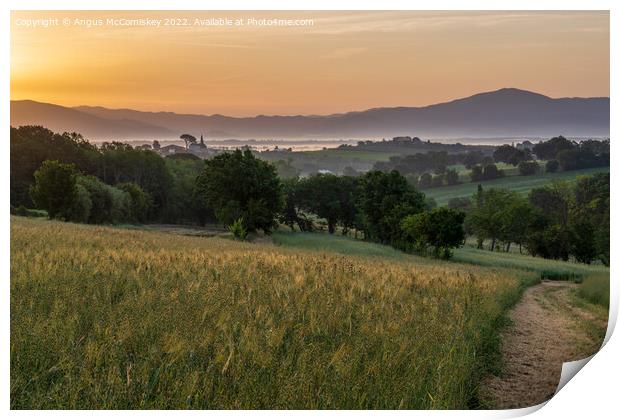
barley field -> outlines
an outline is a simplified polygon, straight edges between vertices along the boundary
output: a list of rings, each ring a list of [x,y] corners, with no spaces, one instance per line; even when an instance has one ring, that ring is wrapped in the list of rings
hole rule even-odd
[[[242,243],[220,238],[206,238],[12,217],[11,222],[11,369],[10,400],[12,409],[265,408],[431,408],[438,409],[479,408],[478,387],[481,377],[498,366],[498,327],[503,321],[506,307],[515,302],[525,284],[539,278],[523,271],[439,262],[421,265],[412,260],[284,248],[275,245]]]

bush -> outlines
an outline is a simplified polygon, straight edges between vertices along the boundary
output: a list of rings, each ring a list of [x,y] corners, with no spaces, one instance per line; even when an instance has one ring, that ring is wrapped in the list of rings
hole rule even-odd
[[[518,164],[519,173],[524,176],[533,175],[539,172],[540,166],[537,161],[523,161]]]
[[[493,157],[496,162],[504,162],[516,166],[522,162],[527,160],[531,158],[531,154],[529,150],[520,150],[510,145],[502,145],[497,148],[493,154]]]
[[[11,214],[24,217],[48,217],[48,214],[46,210],[29,209],[24,206],[25,205],[21,205],[16,208],[13,206],[11,206]]]
[[[240,240],[245,240],[248,234],[248,233],[244,225],[244,222],[242,217],[236,220],[230,225],[228,226],[228,230],[232,233],[234,238]]]
[[[560,166],[558,161],[556,159],[552,159],[548,161],[547,162],[545,166],[545,171],[548,173],[554,173],[558,171],[559,167]]]
[[[424,173],[419,177],[418,182],[418,187],[422,189],[431,187],[432,185],[433,178],[431,174],[429,173]]]
[[[470,178],[472,182],[476,182],[484,180],[483,179],[483,170],[481,165],[475,165],[471,167],[471,169]]]
[[[432,177],[431,184],[432,187],[439,187],[443,186],[444,175],[437,175]]]
[[[447,185],[455,185],[459,183],[459,175],[457,171],[453,169],[448,169],[445,174],[445,181]]]
[[[112,199],[111,217],[112,223],[116,223],[123,222],[132,221],[131,214],[131,196],[126,192],[120,189],[110,186],[106,185],[106,186]]]
[[[76,222],[83,223],[87,223],[89,219],[90,213],[92,207],[92,203],[89,192],[84,186],[78,183],[76,186],[76,192],[75,199],[71,207],[70,215],[69,216],[69,220]]]
[[[464,211],[470,209],[472,205],[472,200],[468,197],[455,197],[448,200],[447,207],[453,209],[459,209]]]
[[[484,180],[490,180],[500,178],[504,176],[504,172],[501,170],[499,170],[495,164],[488,164],[484,167],[482,176]]]
[[[93,176],[79,176],[77,182],[88,192],[91,203],[90,211],[88,216],[87,223],[95,224],[114,223],[124,222],[130,220],[130,213],[131,199],[130,195],[126,192],[108,185]]]

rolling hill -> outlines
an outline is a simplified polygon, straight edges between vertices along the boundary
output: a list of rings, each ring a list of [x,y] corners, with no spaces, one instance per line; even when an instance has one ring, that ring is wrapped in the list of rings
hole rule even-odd
[[[520,89],[506,88],[444,103],[421,107],[376,108],[363,111],[319,116],[260,116],[240,118],[220,115],[177,114],[170,112],[146,112],[127,109],[109,109],[101,107],[82,106],[71,108],[31,101],[11,101],[11,124],[15,126],[29,124],[42,124],[56,131],[79,131],[92,140],[125,139],[176,138],[183,132],[198,134],[202,132],[213,138],[375,138],[408,135],[423,137],[503,137],[517,136],[548,137],[559,135],[582,137],[601,137],[609,135],[609,97],[591,98],[553,98]]]

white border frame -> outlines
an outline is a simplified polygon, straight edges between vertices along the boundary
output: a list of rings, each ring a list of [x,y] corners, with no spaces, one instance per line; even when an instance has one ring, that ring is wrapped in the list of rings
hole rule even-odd
[[[293,4],[289,1],[273,0],[258,2],[235,0],[213,2],[178,0],[174,2],[155,0],[147,2],[115,0],[82,2],[74,0],[58,0],[53,2],[36,0],[16,1],[11,0],[3,4],[1,18],[2,43],[1,90],[4,105],[0,114],[0,127],[4,127],[0,141],[3,179],[0,197],[0,209],[5,209],[0,228],[3,232],[0,262],[4,280],[1,305],[2,345],[0,350],[3,362],[0,369],[0,397],[3,411],[16,418],[43,416],[47,418],[80,418],[87,413],[76,411],[9,411],[10,381],[10,330],[10,271],[9,166],[9,155],[10,47],[10,10],[244,10],[539,10],[610,10],[610,58],[611,138],[617,132],[618,114],[615,100],[618,96],[617,74],[618,70],[618,32],[620,3],[609,0],[569,1],[536,0],[505,1],[473,0],[466,2],[456,0],[422,1],[383,0],[374,2],[366,0],[350,1],[332,0],[298,1]],[[370,419],[377,415],[404,418],[419,416],[426,418],[502,418],[519,416],[534,412],[534,418],[606,418],[618,412],[617,384],[620,372],[620,342],[611,333],[616,322],[618,310],[618,281],[614,277],[617,271],[612,267],[610,319],[606,345],[574,379],[570,381],[551,401],[535,408],[503,411],[418,411],[414,413],[407,411],[372,412],[348,411],[263,411],[257,412],[235,411],[196,412],[180,411],[120,411],[112,413],[105,411],[93,411],[86,415],[101,418],[113,415],[122,418],[163,418],[171,415],[190,418],[208,417],[241,419],[249,414],[259,418],[281,418],[291,415],[303,419],[316,417]],[[619,248],[613,244],[619,240],[620,222],[611,219],[611,261],[618,261]],[[615,168],[611,173],[612,209],[618,209],[618,176]],[[618,147],[611,140],[612,163],[618,160]]]

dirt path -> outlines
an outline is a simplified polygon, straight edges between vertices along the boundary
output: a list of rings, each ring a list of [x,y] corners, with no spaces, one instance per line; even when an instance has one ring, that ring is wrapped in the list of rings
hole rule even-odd
[[[490,377],[482,387],[482,396],[492,408],[521,408],[539,404],[551,398],[559,382],[563,362],[582,359],[596,352],[600,347],[606,324],[606,318],[602,319],[600,312],[594,311],[586,304],[580,305],[574,294],[575,283],[552,281],[545,281],[540,284],[527,289],[519,303],[509,313],[512,324],[502,335],[502,352],[504,365],[500,377]]]

